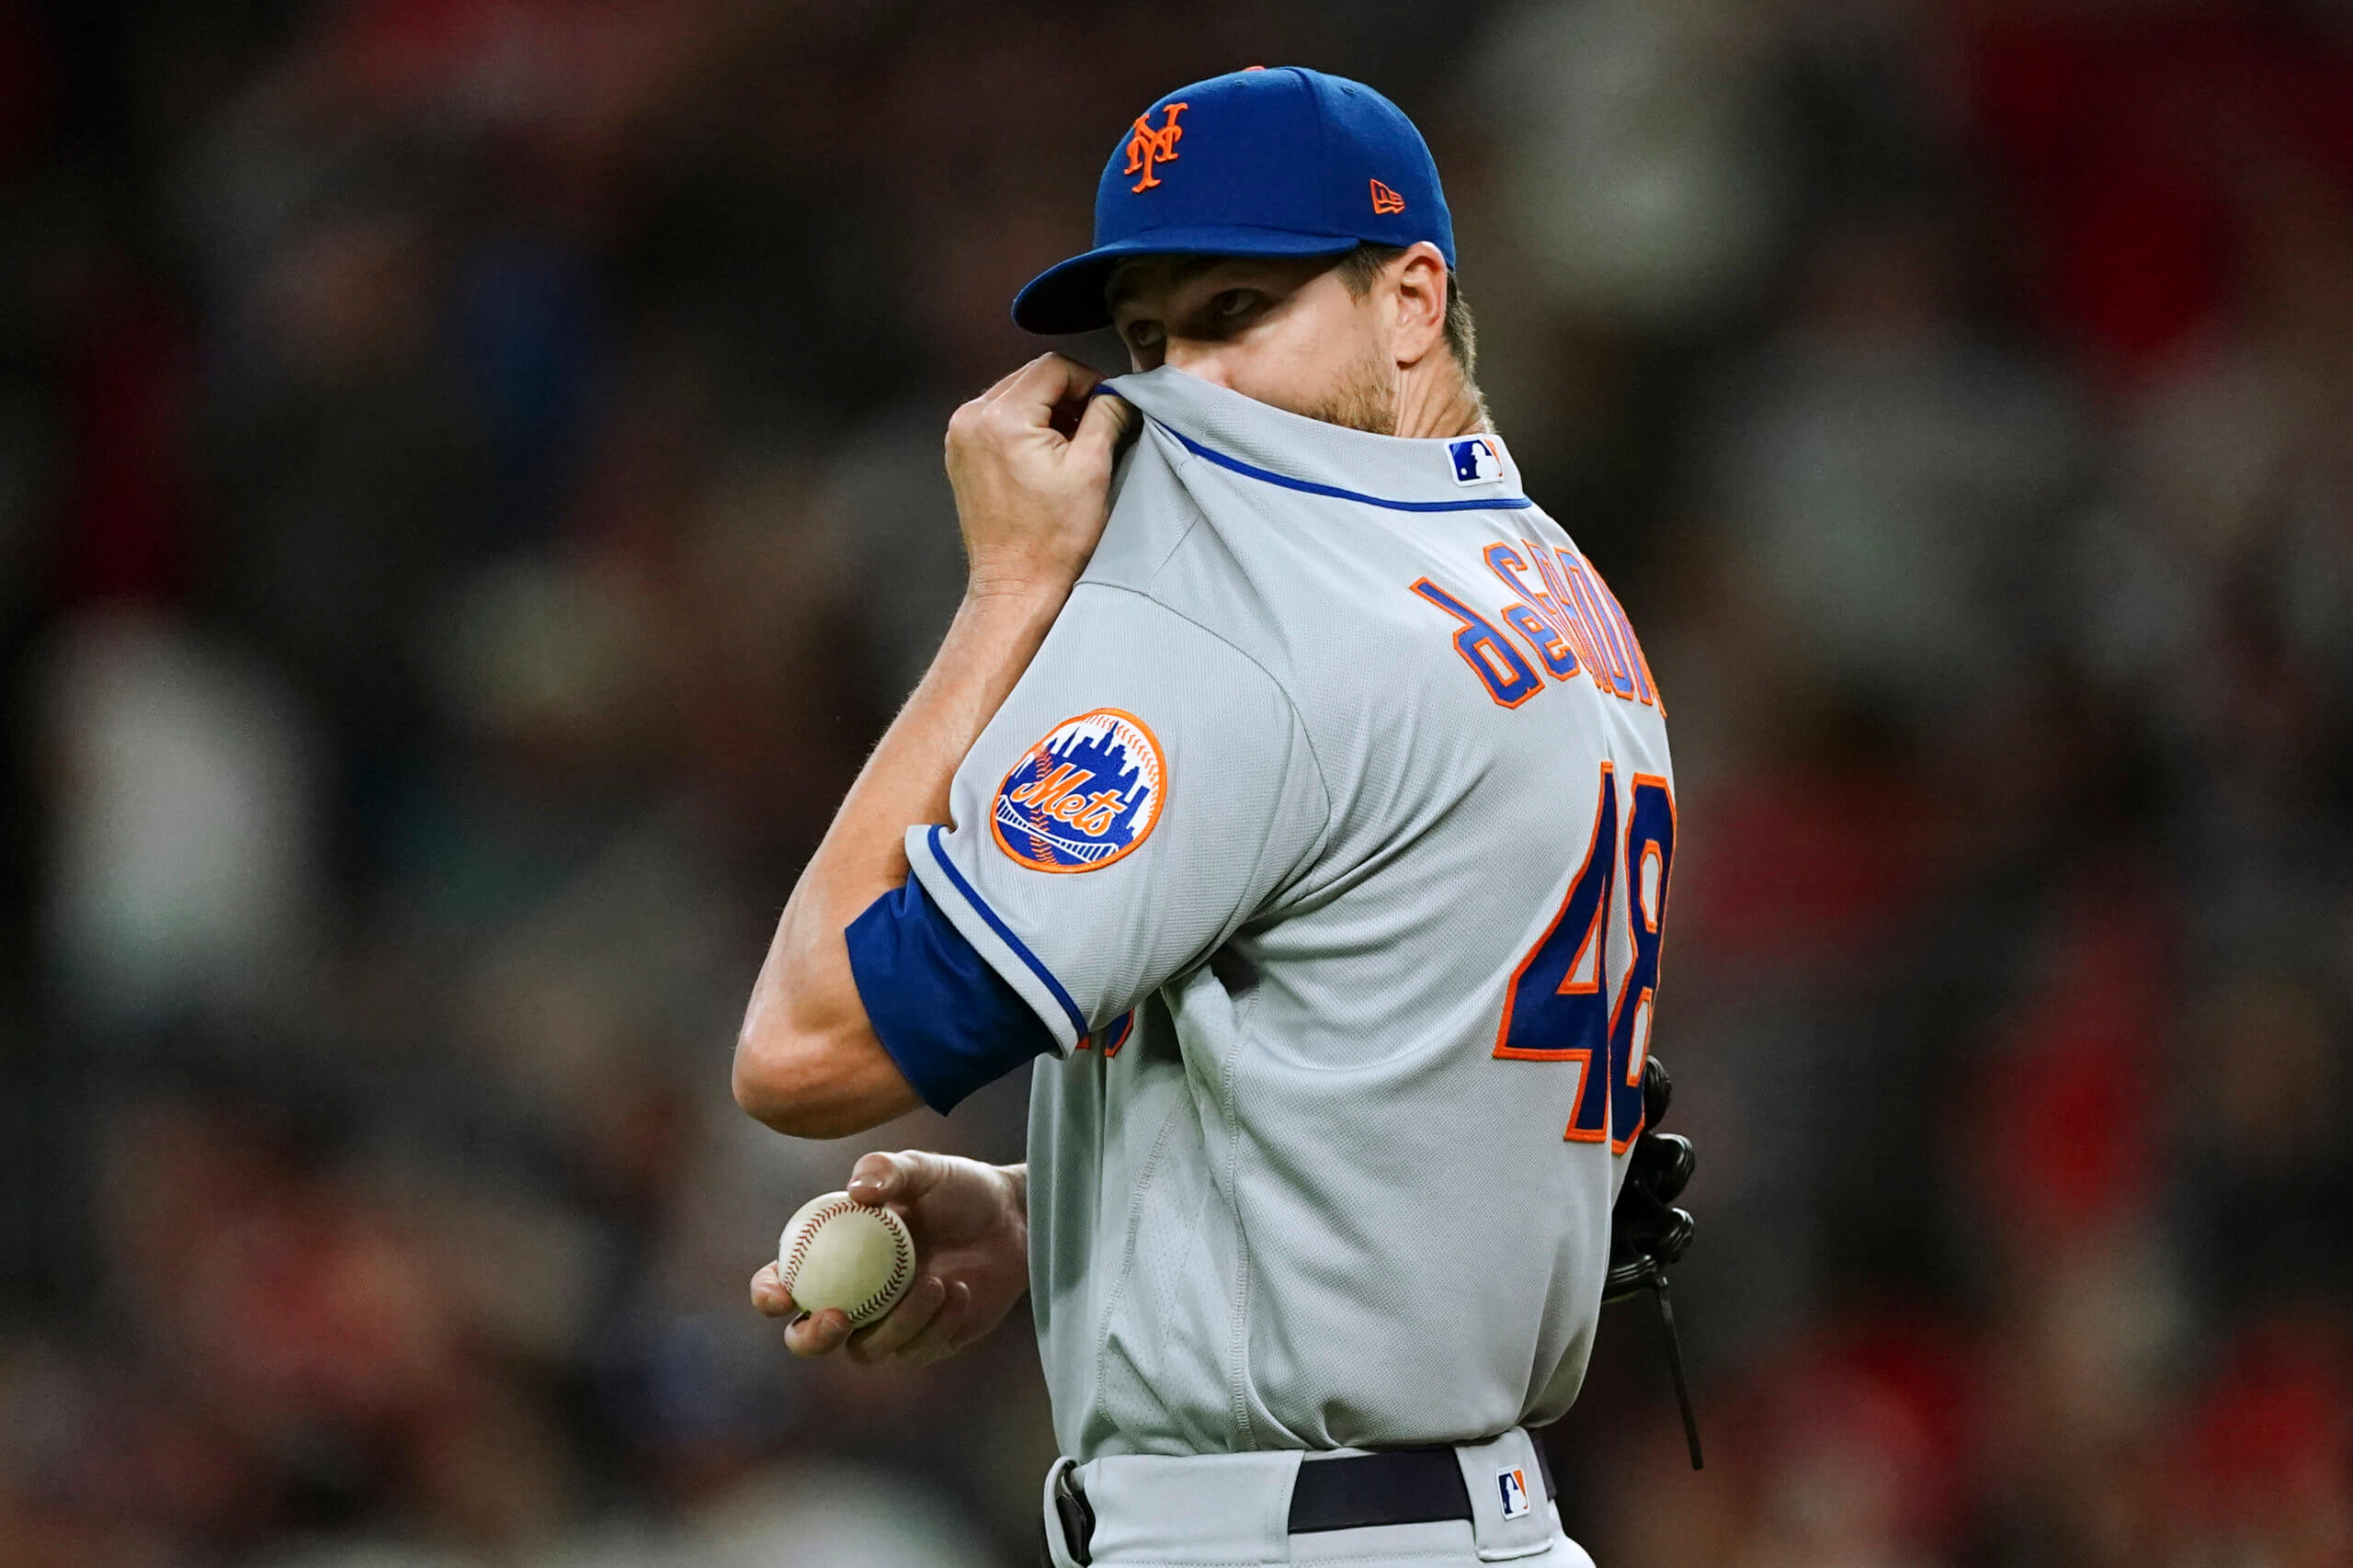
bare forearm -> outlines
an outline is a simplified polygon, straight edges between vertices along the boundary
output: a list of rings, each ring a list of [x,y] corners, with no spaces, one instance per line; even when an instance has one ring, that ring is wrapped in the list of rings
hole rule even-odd
[[[760,1119],[805,1133],[853,1132],[912,1107],[915,1099],[868,1028],[850,970],[845,929],[872,901],[904,883],[909,873],[903,843],[908,826],[947,821],[949,786],[959,765],[1028,666],[1068,594],[1065,588],[968,594],[929,670],[866,764],[786,904],[750,1002],[738,1046],[737,1097]],[[826,1045],[830,1069],[853,1068],[823,1096],[839,1105],[812,1104],[809,1075],[790,1074],[784,1057],[813,1041]],[[786,1096],[760,1092],[762,1076],[778,1087],[801,1091]]]
[[[931,668],[866,765],[788,902],[748,1006],[735,1056],[734,1096],[746,1110],[776,1129],[805,1136],[838,1136],[874,1126],[916,1105],[916,1094],[876,1036],[854,982],[845,927],[909,875],[904,844],[908,827],[946,821],[950,784],[965,756],[1028,667],[1102,534],[1116,444],[1138,416],[1120,399],[1088,397],[1099,376],[1075,361],[1048,354],[959,409],[949,424],[945,456],[971,568],[967,596]]]
[[[949,787],[956,769],[1027,667],[1059,610],[1063,595],[1028,594],[967,597],[926,674],[865,766],[788,903],[753,1003],[755,1011],[773,1001],[772,979],[850,984],[844,928],[875,899],[904,882],[909,873],[904,836],[908,826],[947,822]]]

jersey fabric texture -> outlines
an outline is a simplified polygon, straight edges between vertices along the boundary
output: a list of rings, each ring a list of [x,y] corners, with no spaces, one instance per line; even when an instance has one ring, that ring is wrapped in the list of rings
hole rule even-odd
[[[1540,548],[1589,572],[1565,534],[1525,496],[1503,443],[1387,438],[1284,413],[1166,368],[1108,383],[1148,417],[1118,474],[1105,536],[1055,626],[953,780],[950,824],[910,829],[905,848],[924,895],[1051,1038],[1034,1074],[1029,1144],[1032,1302],[1062,1452],[1076,1458],[1461,1443],[1559,1416],[1581,1382],[1597,1315],[1620,1166],[1608,1142],[1564,1139],[1585,1067],[1496,1056],[1505,1000],[1597,843],[1598,786],[1670,778],[1663,714],[1643,675],[1618,688],[1512,652],[1528,681],[1501,688],[1449,603],[1501,624],[1521,597],[1488,551],[1529,561]],[[1645,867],[1616,880],[1598,963],[1624,973],[1640,898],[1654,926],[1665,896]],[[1004,1027],[971,1053],[1019,1059]]]

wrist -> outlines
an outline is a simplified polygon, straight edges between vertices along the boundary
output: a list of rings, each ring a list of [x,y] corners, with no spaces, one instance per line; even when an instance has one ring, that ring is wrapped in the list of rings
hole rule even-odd
[[[1042,615],[1049,619],[1057,614],[1075,583],[1077,574],[1042,575],[1030,572],[975,567],[969,573],[962,606],[973,612],[1020,617]]]

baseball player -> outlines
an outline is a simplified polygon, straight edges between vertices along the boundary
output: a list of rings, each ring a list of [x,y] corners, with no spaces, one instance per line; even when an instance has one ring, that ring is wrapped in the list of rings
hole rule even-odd
[[[1015,301],[1015,320],[1041,335],[1115,326],[1135,369],[1113,381],[1055,354],[1025,366],[954,415],[946,450],[969,561],[969,589],[937,660],[876,750],[790,897],[748,1008],[733,1072],[740,1104],[783,1132],[839,1137],[1034,1064],[1028,1165],[1001,1168],[917,1151],[860,1158],[848,1190],[910,1221],[922,1276],[888,1318],[854,1335],[839,1311],[801,1316],[768,1267],[752,1290],[798,1354],[935,1359],[974,1341],[1029,1290],[1061,1450],[1042,1510],[1053,1563],[1589,1561],[1562,1532],[1534,1425],[1559,1417],[1578,1392],[1606,1290],[1652,1281],[1688,1239],[1689,1217],[1667,1206],[1691,1168],[1688,1143],[1646,1131],[1666,1096],[1647,1058],[1677,832],[1664,707],[1631,627],[1597,570],[1529,496],[1478,396],[1449,216],[1431,155],[1405,115],[1368,86],[1302,68],[1241,71],[1178,89],[1132,121],[1101,176],[1093,250],[1043,272]]]

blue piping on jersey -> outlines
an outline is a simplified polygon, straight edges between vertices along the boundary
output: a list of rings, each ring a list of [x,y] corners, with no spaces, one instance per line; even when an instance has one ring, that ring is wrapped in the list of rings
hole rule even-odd
[[[1245,462],[1208,447],[1154,419],[1154,423],[1176,437],[1188,451],[1229,471],[1284,488],[1383,508],[1409,512],[1445,512],[1494,509],[1526,509],[1534,505],[1526,495],[1451,501],[1405,501],[1388,499],[1280,474]]]
[[[1063,985],[1042,962],[994,912],[940,849],[939,838],[944,827],[936,824],[929,827],[926,840],[935,860],[964,899],[1043,983],[1066,1014],[1077,1036],[1083,1040],[1089,1032],[1086,1017]]]

